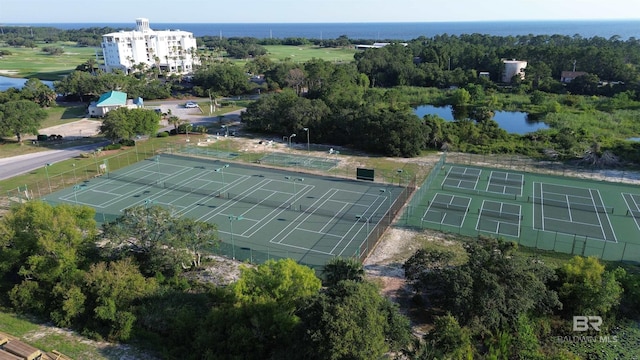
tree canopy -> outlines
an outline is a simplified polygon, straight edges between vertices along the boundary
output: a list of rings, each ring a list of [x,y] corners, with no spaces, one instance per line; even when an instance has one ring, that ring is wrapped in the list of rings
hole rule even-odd
[[[42,121],[47,117],[47,113],[39,106],[35,102],[27,100],[17,100],[15,101],[10,101],[0,105],[0,135],[11,136],[15,135],[19,143],[23,142],[22,135],[27,134],[37,135]]]
[[[137,135],[146,135],[153,136],[157,132],[159,127],[160,115],[153,111],[144,109],[132,109],[121,107],[107,113],[103,122],[100,128],[100,132],[107,138],[114,142],[133,139]]]

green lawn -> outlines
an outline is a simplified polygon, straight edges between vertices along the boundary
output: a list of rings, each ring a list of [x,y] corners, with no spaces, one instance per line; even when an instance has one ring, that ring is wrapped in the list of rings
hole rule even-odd
[[[38,47],[34,48],[9,47],[4,44],[0,45],[0,50],[10,51],[11,55],[3,56],[0,60],[0,70],[7,71],[10,76],[21,77],[23,78],[34,77],[44,80],[58,80],[72,71],[79,65],[95,57],[96,48],[90,47],[78,47],[72,42],[58,42],[54,44],[37,43]],[[62,55],[56,56],[46,54],[41,49],[45,46],[63,47],[65,52]]]
[[[298,46],[276,45],[271,45],[267,46],[263,46],[268,50],[268,56],[274,61],[285,61],[285,59],[289,59],[294,62],[299,63],[308,61],[314,58],[335,62],[350,62],[354,61],[354,55],[356,50],[352,48],[323,48],[315,46]]]
[[[82,105],[76,106],[54,106],[50,108],[45,109],[47,112],[47,117],[41,124],[40,128],[45,128],[49,127],[68,123],[76,121],[81,119],[86,113],[86,106]]]

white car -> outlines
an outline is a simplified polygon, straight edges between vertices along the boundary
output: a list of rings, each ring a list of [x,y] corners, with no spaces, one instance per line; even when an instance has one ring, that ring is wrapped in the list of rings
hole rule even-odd
[[[185,103],[185,108],[196,108],[199,106],[194,102],[190,102],[192,101]]]

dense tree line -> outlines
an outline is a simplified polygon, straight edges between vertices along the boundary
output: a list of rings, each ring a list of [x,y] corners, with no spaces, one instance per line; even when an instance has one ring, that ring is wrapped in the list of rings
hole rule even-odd
[[[448,250],[419,250],[404,263],[405,274],[415,291],[414,301],[416,306],[435,316],[435,326],[412,352],[415,359],[467,358],[508,359],[570,359],[577,355],[602,358],[598,350],[578,349],[575,355],[561,343],[548,340],[571,333],[573,316],[587,314],[601,316],[604,322],[598,335],[615,334],[617,327],[625,318],[636,318],[638,309],[631,311],[618,305],[630,301],[637,303],[639,276],[629,274],[620,267],[608,269],[595,258],[575,257],[554,269],[538,260],[519,255],[516,244],[480,237],[477,242],[465,244],[466,258],[461,259]],[[630,356],[633,350],[612,349],[608,355]]]
[[[50,88],[37,79],[33,78],[26,81],[25,85],[21,89],[11,88],[6,91],[0,92],[0,136],[17,137],[18,142],[22,142],[22,135],[29,134],[37,135],[42,121],[48,116],[44,109],[54,104],[56,97],[55,92]]]
[[[0,221],[0,303],[6,308],[52,322],[56,325],[75,329],[90,337],[115,341],[135,341],[165,359],[377,359],[390,351],[398,352],[411,344],[409,321],[399,313],[397,306],[381,296],[376,286],[365,280],[362,265],[354,260],[337,258],[330,261],[325,271],[326,282],[324,286],[313,270],[290,259],[270,260],[261,265],[244,267],[238,280],[225,287],[190,279],[205,266],[215,266],[204,254],[220,244],[215,225],[178,217],[170,211],[150,202],[126,209],[121,217],[98,228],[95,222],[93,208],[65,204],[53,206],[37,201],[14,206]]]
[[[77,70],[72,72],[62,80],[54,82],[55,91],[70,100],[74,99],[85,102],[96,99],[102,94],[112,90],[116,90],[126,92],[129,98],[134,98],[141,97],[148,100],[159,99],[164,99],[170,97],[172,92],[173,86],[172,82],[162,81],[158,79],[151,73],[147,76],[138,77],[129,75],[122,74],[121,72],[107,73],[96,71],[91,72],[92,66],[88,64],[83,71]]]
[[[53,27],[6,26],[2,26],[2,33],[0,33],[0,41],[4,41],[10,46],[15,46],[36,47],[38,43],[54,43],[60,41],[70,41],[75,42],[80,46],[100,47],[102,40],[102,35],[109,33],[128,29],[122,29],[107,27],[93,27],[78,29],[73,29],[65,30]]]

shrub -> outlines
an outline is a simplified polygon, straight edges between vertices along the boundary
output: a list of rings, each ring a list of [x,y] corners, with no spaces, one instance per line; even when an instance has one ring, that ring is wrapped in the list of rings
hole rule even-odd
[[[104,147],[104,150],[117,150],[122,148],[122,145],[118,143],[114,143],[116,144],[110,144]]]
[[[161,132],[160,131],[157,135],[157,137],[169,137],[169,132],[165,131]]]
[[[135,141],[131,139],[124,139],[120,141],[120,144],[123,146],[135,146]]]

